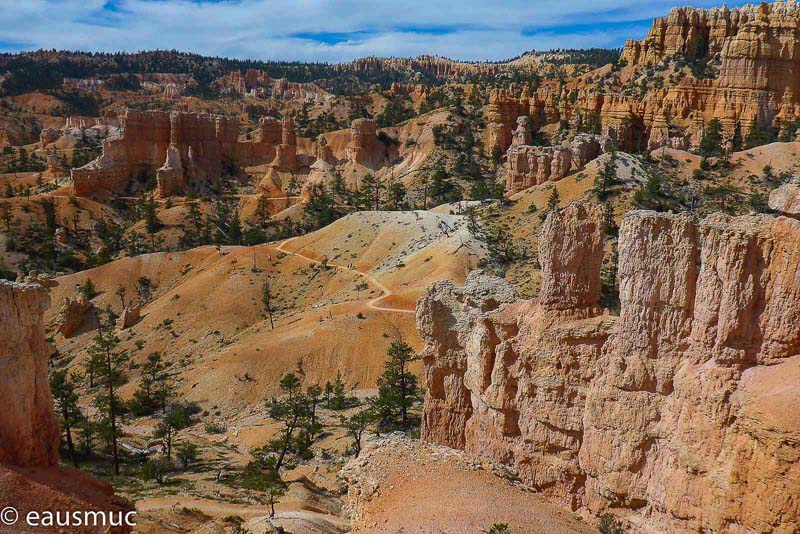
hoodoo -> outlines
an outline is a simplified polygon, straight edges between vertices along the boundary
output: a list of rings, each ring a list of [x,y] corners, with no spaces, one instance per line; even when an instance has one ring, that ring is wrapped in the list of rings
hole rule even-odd
[[[513,466],[524,480],[557,501],[583,513],[599,515],[611,510],[628,518],[631,524],[647,524],[664,532],[752,530],[758,532],[791,532],[798,523],[797,490],[800,485],[800,420],[789,409],[800,401],[800,308],[800,222],[783,217],[715,215],[698,224],[690,216],[633,211],[624,218],[619,241],[620,317],[612,317],[597,308],[603,238],[596,209],[580,203],[548,216],[541,238],[542,289],[538,300],[516,301],[505,281],[473,273],[462,290],[447,282],[433,285],[417,305],[417,325],[425,340],[426,394],[422,435],[427,441],[463,449]]]

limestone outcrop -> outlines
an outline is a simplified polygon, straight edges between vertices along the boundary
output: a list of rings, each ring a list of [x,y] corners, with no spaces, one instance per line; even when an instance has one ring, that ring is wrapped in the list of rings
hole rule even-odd
[[[512,466],[524,480],[554,500],[589,516],[610,511],[625,519],[633,532],[795,532],[800,518],[800,419],[791,407],[800,402],[800,264],[800,221],[783,217],[714,215],[699,223],[687,215],[632,212],[625,217],[619,237],[620,317],[612,317],[598,307],[603,236],[600,209],[578,203],[548,217],[541,238],[542,292],[537,300],[515,302],[506,283],[474,274],[463,289],[444,283],[433,285],[417,305],[417,324],[423,337],[426,387],[422,435],[427,441],[462,449]]]
[[[170,196],[176,192],[182,190],[185,184],[184,179],[184,170],[181,162],[179,150],[175,144],[170,144],[167,150],[166,159],[163,165],[157,170],[157,196],[164,198]],[[189,156],[190,162],[193,158],[193,152],[190,148]]]
[[[296,169],[297,165],[297,138],[294,129],[294,124],[291,118],[286,118],[281,121],[281,140],[276,150],[276,156],[273,164],[280,169],[291,170]]]
[[[49,298],[45,289],[35,284],[25,284],[0,281],[0,404],[4,408],[0,412],[0,463],[22,466],[51,466],[57,464],[60,432],[54,415],[48,377],[48,360],[51,350],[45,340],[44,313],[49,304]]]
[[[375,147],[378,142],[375,122],[370,119],[356,119],[351,123],[349,140],[347,146],[347,159],[353,163],[363,164],[372,156]]]
[[[213,83],[226,92],[233,93],[255,97],[312,101],[333,101],[334,96],[313,83],[302,83],[290,82],[284,78],[271,78],[268,73],[257,69],[247,69],[245,73],[235,71],[218,79]]]
[[[131,327],[139,321],[141,314],[141,305],[133,305],[131,306],[126,306],[117,320],[117,328],[123,330]]]
[[[60,138],[61,134],[60,130],[56,128],[43,128],[40,134],[40,144],[43,148],[56,141]]]

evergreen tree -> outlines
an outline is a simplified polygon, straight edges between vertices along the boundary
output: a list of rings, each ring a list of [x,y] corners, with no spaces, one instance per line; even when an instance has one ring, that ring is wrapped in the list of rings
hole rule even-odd
[[[118,440],[122,433],[119,425],[119,421],[124,408],[124,403],[119,396],[118,388],[126,382],[127,378],[124,373],[123,369],[128,360],[127,352],[118,350],[119,340],[115,333],[115,327],[111,320],[104,321],[101,317],[98,317],[97,333],[87,350],[90,356],[91,367],[100,385],[105,389],[95,398],[95,404],[102,415],[101,426],[101,433],[111,445],[114,475],[119,476],[119,463]]]
[[[771,124],[761,121],[756,123],[748,134],[745,143],[748,149],[772,143],[778,140],[778,134],[775,128]]]
[[[404,429],[409,427],[409,409],[417,402],[421,400],[420,391],[417,382],[417,378],[409,369],[410,364],[420,358],[413,353],[412,347],[403,342],[393,342],[387,351],[388,359],[385,365],[384,371],[378,380],[378,396],[373,403],[373,409],[376,417],[382,427],[387,428],[393,428],[398,427]]]
[[[144,194],[140,200],[141,204],[141,210],[148,234],[152,234],[157,232],[161,229],[162,225],[157,216],[156,201],[152,195],[146,196]]]
[[[154,437],[162,439],[167,449],[167,459],[171,461],[173,442],[178,431],[182,430],[191,424],[190,416],[187,407],[181,404],[177,404],[168,408],[165,412],[154,433]]]
[[[557,187],[553,186],[547,204],[547,212],[550,212],[558,210],[560,203],[560,196]]]
[[[79,466],[73,439],[73,433],[83,418],[78,405],[77,383],[82,379],[79,375],[73,374],[68,375],[66,370],[57,370],[52,373],[50,381],[50,387],[59,416],[70,460],[76,468]]]
[[[292,173],[290,180],[287,186],[286,193],[287,196],[292,197],[297,196],[300,188],[297,179],[296,174]]]
[[[142,367],[140,387],[134,393],[131,403],[131,412],[138,416],[151,415],[159,409],[166,410],[167,403],[173,393],[174,386],[170,383],[167,365],[164,361],[160,352],[155,352],[148,355],[147,360]]]
[[[605,200],[609,193],[609,189],[617,185],[619,181],[617,176],[616,161],[616,152],[612,151],[610,156],[603,166],[600,172],[596,176],[594,184],[594,192],[597,198],[602,201]]]
[[[381,181],[377,179],[371,174],[368,173],[363,179],[358,195],[359,199],[359,206],[361,209],[378,211],[380,209],[381,197],[384,187]]]
[[[270,415],[283,424],[279,437],[264,447],[271,452],[277,452],[278,456],[272,466],[275,472],[279,472],[294,441],[295,433],[301,426],[309,415],[306,399],[301,390],[300,380],[292,372],[280,378],[280,387],[285,396],[282,400],[273,399],[270,406]]]
[[[322,426],[318,420],[317,415],[317,406],[321,403],[322,397],[322,389],[317,385],[312,385],[307,389],[305,397],[307,406],[308,421],[304,432],[306,441],[306,447],[309,447],[321,430]]]
[[[286,484],[282,481],[278,471],[271,462],[258,460],[249,463],[242,474],[241,479],[241,485],[243,488],[265,493],[267,494],[270,507],[270,518],[273,518],[275,514],[275,505],[279,498],[285,495],[287,489]]]
[[[321,228],[330,224],[339,218],[340,214],[336,209],[333,197],[329,193],[323,184],[314,184],[309,190],[309,200],[304,206],[304,212],[309,220],[311,226],[311,230]]]
[[[389,188],[389,203],[392,210],[398,210],[403,209],[407,206],[406,199],[407,191],[405,186],[402,182],[398,181],[391,184]]]
[[[196,444],[189,442],[182,443],[177,449],[176,454],[177,458],[181,463],[184,470],[188,469],[189,465],[197,460],[198,454],[198,448]]]
[[[699,149],[700,154],[704,157],[712,157],[721,155],[722,145],[722,126],[720,120],[715,118],[710,121],[704,130]]]
[[[334,410],[343,410],[346,406],[345,386],[341,376],[341,372],[337,370],[337,375],[332,388],[332,396],[328,406]]]
[[[355,456],[358,457],[361,451],[361,444],[362,436],[370,424],[374,422],[375,416],[371,409],[365,409],[356,413],[349,417],[342,417],[341,420],[346,431],[353,441],[352,449]]]

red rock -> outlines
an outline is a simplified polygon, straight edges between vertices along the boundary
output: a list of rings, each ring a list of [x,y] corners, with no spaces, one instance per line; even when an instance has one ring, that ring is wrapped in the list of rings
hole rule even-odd
[[[35,284],[23,284],[0,281],[0,382],[0,404],[3,408],[0,412],[0,462],[20,466],[52,466],[58,464],[60,432],[53,411],[53,401],[50,392],[48,374],[48,359],[52,350],[45,341],[43,315],[49,304],[49,298],[45,289]]]
[[[432,286],[418,304],[417,323],[425,342],[426,395],[422,434],[426,440],[485,456],[514,467],[523,479],[553,499],[584,514],[601,515],[610,509],[639,530],[672,533],[710,531],[793,532],[800,519],[800,420],[791,408],[800,402],[800,252],[800,221],[782,217],[713,215],[698,225],[689,215],[629,212],[621,227],[619,249],[620,318],[602,315],[595,305],[600,272],[597,256],[602,234],[588,226],[595,216],[584,206],[551,215],[541,237],[542,291],[538,301],[514,302],[505,283],[471,276],[464,290],[445,283]]]

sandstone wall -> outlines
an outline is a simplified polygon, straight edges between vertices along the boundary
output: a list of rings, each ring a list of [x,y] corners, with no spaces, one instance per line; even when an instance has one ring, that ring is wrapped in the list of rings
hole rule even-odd
[[[714,79],[696,79],[690,76],[679,83],[662,89],[651,89],[642,97],[601,92],[579,80],[571,80],[562,87],[548,83],[532,94],[527,87],[495,93],[485,111],[487,126],[484,139],[488,154],[497,146],[504,152],[511,142],[511,132],[518,116],[530,116],[536,128],[565,121],[575,127],[581,117],[598,116],[602,125],[602,134],[612,137],[624,151],[642,148],[654,149],[664,145],[684,147],[686,137],[670,139],[669,125],[686,130],[689,135],[694,134],[713,118],[719,118],[726,134],[732,137],[737,127],[745,137],[757,123],[773,124],[777,127],[800,116],[800,6],[794,0],[780,1],[731,9],[724,8],[707,10],[676,7],[667,18],[656,19],[646,39],[627,42],[621,58],[628,64],[626,75],[638,68],[653,65],[671,57],[689,54],[700,41],[703,61],[719,55],[719,75]]]
[[[293,131],[284,131],[289,125],[278,125],[269,120],[261,122],[257,138],[251,142],[238,142],[238,121],[227,117],[193,113],[126,110],[119,118],[121,133],[103,142],[103,153],[98,159],[72,172],[75,195],[88,196],[102,190],[122,192],[130,182],[143,176],[160,174],[161,182],[158,190],[163,197],[179,191],[184,185],[197,180],[218,180],[226,167],[231,166],[237,170],[249,165],[271,163],[281,146],[290,167],[295,160],[296,142]]]
[[[53,402],[50,392],[48,374],[48,358],[51,350],[45,341],[43,315],[50,302],[44,287],[34,284],[24,284],[0,281],[0,407],[0,463],[27,466],[45,466],[56,465],[58,461],[59,431],[53,412]]]
[[[532,146],[517,141],[531,141],[522,122],[514,133],[515,139],[506,154],[507,164],[505,191],[507,195],[511,195],[535,185],[540,185],[548,181],[559,181],[572,172],[582,170],[588,162],[595,159],[609,148],[610,139],[588,134],[576,134],[571,141],[551,147]]]
[[[375,122],[370,119],[357,119],[352,121],[350,129],[350,134],[346,150],[347,158],[351,163],[367,164],[376,159],[376,150],[381,152],[382,157],[382,147],[377,140],[377,131]]]
[[[598,515],[610,510],[626,519],[634,532],[796,532],[800,519],[800,419],[795,409],[800,398],[800,221],[766,216],[730,217],[716,214],[699,224],[686,215],[630,212],[621,227],[619,246],[620,318],[608,316],[597,310],[602,234],[598,210],[575,204],[548,219],[542,234],[543,291],[537,301],[513,302],[503,281],[472,278],[463,290],[444,283],[432,287],[418,304],[417,323],[424,338],[427,389],[423,423],[423,439],[493,458],[514,467],[523,479],[554,499],[584,513]]]

